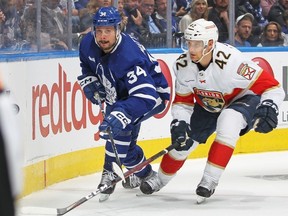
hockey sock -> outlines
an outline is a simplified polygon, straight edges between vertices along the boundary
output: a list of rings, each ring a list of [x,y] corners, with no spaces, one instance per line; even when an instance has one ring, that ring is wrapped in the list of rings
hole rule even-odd
[[[214,141],[210,149],[206,166],[204,172],[204,178],[208,178],[210,179],[217,184],[231,157],[233,153],[234,149],[233,147],[229,146],[226,145],[216,141]]]
[[[234,149],[232,146],[229,146],[216,141],[214,141],[211,146],[208,157],[208,162],[224,169],[227,165],[233,153]]]
[[[175,176],[177,171],[182,167],[186,159],[184,160],[177,160],[173,158],[172,158],[170,154],[165,154],[162,159],[161,163],[160,164],[159,172],[158,173],[161,180],[164,185],[165,185]]]

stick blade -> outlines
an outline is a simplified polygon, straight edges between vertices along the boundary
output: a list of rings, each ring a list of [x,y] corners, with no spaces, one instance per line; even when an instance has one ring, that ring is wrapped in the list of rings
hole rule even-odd
[[[57,211],[57,216],[63,215],[67,213],[68,212],[67,208],[58,208]]]
[[[113,162],[112,163],[112,167],[114,172],[125,182],[125,179],[124,174],[121,168],[122,167],[119,167],[117,163]]]
[[[53,208],[37,207],[27,206],[25,207],[20,207],[19,210],[18,214],[19,216],[34,215],[41,216],[54,215],[58,215],[57,211],[58,210]]]
[[[100,194],[99,201],[100,203],[103,202],[107,201],[109,199],[110,195],[111,194]]]
[[[201,204],[205,202],[206,201],[206,197],[198,196],[197,195],[196,202],[197,204]]]

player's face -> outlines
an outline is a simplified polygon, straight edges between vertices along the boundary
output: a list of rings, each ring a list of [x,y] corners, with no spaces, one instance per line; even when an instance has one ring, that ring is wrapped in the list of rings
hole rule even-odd
[[[97,27],[95,31],[95,37],[98,44],[103,51],[106,52],[106,53],[111,51],[114,46],[116,42],[116,30],[114,26],[103,26],[101,27]]]
[[[187,42],[189,54],[190,54],[190,57],[193,62],[197,62],[202,57],[203,53],[204,45],[203,41],[195,40],[188,40]]]

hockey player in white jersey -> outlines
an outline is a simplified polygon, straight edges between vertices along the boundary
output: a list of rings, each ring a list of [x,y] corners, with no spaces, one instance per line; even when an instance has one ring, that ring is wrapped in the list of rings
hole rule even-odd
[[[199,203],[213,194],[221,176],[227,165],[233,153],[237,140],[254,127],[255,131],[261,133],[267,133],[276,128],[278,121],[278,108],[284,98],[284,92],[279,83],[269,72],[264,70],[251,60],[247,58],[237,49],[229,45],[217,42],[218,38],[218,30],[214,22],[198,19],[190,24],[184,34],[188,50],[175,61],[173,69],[176,77],[175,86],[175,96],[172,107],[171,137],[173,143],[178,142],[178,147],[163,156],[157,175],[142,182],[140,188],[143,193],[148,194],[158,191],[172,179],[183,165],[187,157],[199,144],[203,144],[212,133],[216,131],[216,137],[211,146],[203,176],[196,190]]]

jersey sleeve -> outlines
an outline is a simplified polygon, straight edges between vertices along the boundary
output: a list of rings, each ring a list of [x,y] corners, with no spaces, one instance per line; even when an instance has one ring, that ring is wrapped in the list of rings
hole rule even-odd
[[[264,70],[257,64],[251,60],[244,59],[239,65],[237,71],[234,75],[234,79],[233,84],[241,88],[244,94],[255,94],[261,96],[261,101],[268,99],[272,99],[275,104],[279,107],[284,98],[284,91],[280,84],[269,72]]]
[[[173,119],[183,120],[187,122],[188,124],[190,121],[190,116],[192,115],[194,106],[194,94],[192,90],[190,89],[188,85],[186,85],[184,80],[182,79],[186,76],[184,74],[186,73],[185,69],[176,67],[178,63],[182,64],[182,63],[178,61],[183,61],[183,59],[180,59],[176,60],[173,66],[173,70],[175,74],[176,78],[175,83],[175,96],[172,105],[171,111]]]
[[[279,82],[270,74],[264,70],[263,70],[254,83],[251,87],[250,89],[256,94],[261,95],[261,101],[263,101],[267,99],[272,99],[275,104],[279,107],[283,101],[285,96],[285,93]]]
[[[118,86],[117,94],[121,94],[121,91],[127,91],[127,97],[121,98],[115,104],[115,108],[119,107],[125,110],[132,118],[132,122],[136,120],[150,111],[164,100],[169,100],[170,95],[169,90],[168,84],[158,64],[157,60],[152,57],[143,46],[137,44],[132,42],[130,44],[130,39],[123,45],[131,47],[129,53],[120,50],[123,55],[120,63],[118,58],[113,59],[118,62],[117,67],[114,65],[113,69],[117,75],[117,79],[122,80],[122,86]],[[160,97],[161,92],[164,96]]]
[[[92,37],[92,35],[88,34],[82,39],[82,40],[79,47],[79,53],[80,65],[82,74],[86,74],[95,75],[95,72],[93,72],[90,66],[90,63],[88,57],[88,50],[90,53],[91,48],[89,47],[93,45],[93,43],[91,43]]]

